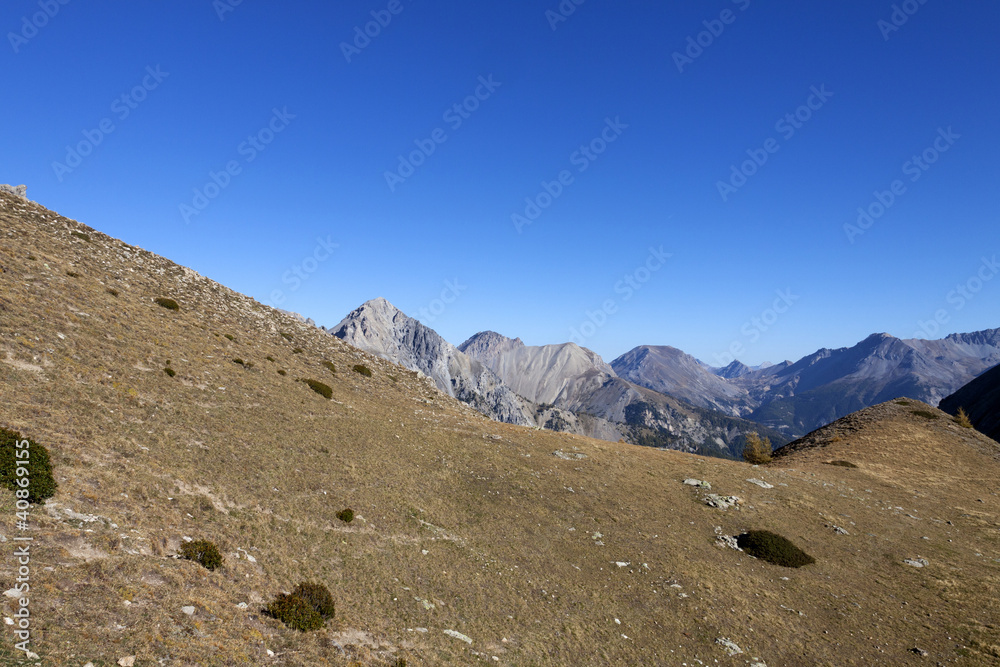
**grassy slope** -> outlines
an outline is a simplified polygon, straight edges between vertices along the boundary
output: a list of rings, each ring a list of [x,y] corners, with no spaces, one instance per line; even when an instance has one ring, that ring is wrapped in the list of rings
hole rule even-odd
[[[739,666],[758,656],[770,665],[921,664],[908,650],[918,645],[938,660],[987,665],[1000,658],[997,458],[976,433],[906,413],[888,414],[823,449],[804,449],[766,468],[492,423],[410,374],[156,257],[0,194],[0,422],[50,447],[60,487],[56,497],[32,512],[34,649],[52,664],[113,664],[124,655],[138,655],[137,664],[390,664],[404,656],[410,664],[590,665],[707,663]],[[337,600],[337,616],[324,631],[301,635],[260,614],[262,603],[305,578],[327,583]],[[715,545],[717,533],[734,535],[748,528],[772,529],[794,540],[819,561],[801,570],[780,569]],[[173,557],[183,536],[216,540],[228,558],[215,573]],[[744,497],[741,511],[707,508],[685,477],[708,479],[714,491]],[[3,535],[13,533],[13,494],[0,490]],[[0,546],[0,575],[9,583],[15,568],[10,541]],[[315,378],[332,386],[334,401],[325,400],[294,378]],[[731,659],[713,643],[725,635],[748,652]],[[174,297],[183,307],[177,314],[152,303],[154,297]],[[851,458],[858,470],[822,465],[826,457]],[[334,518],[347,505],[360,516],[349,526]],[[900,561],[923,556],[932,564],[919,570]],[[349,370],[357,362],[373,368],[370,380]],[[586,454],[582,461],[556,458],[555,450]],[[471,646],[443,633],[453,629],[474,639]],[[752,476],[776,485],[766,490],[745,481]],[[76,228],[90,234],[89,242],[69,234]],[[255,363],[249,370],[232,362],[233,357]],[[169,358],[176,378],[161,371]],[[7,627],[2,649],[14,644]],[[4,616],[14,608],[2,598]]]

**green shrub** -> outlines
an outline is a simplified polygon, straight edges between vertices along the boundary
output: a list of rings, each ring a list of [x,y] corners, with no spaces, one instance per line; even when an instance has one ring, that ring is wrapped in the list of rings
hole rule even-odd
[[[323,619],[330,619],[334,617],[335,611],[335,604],[332,595],[326,586],[308,582],[301,582],[291,594],[300,598],[310,605]]]
[[[858,468],[858,466],[848,461],[840,460],[825,462],[828,465],[850,468]]]
[[[934,420],[938,419],[938,415],[932,412],[925,410],[913,410],[912,414],[920,416],[930,420]]]
[[[372,371],[366,366],[359,364],[353,366],[353,370],[357,373],[367,377],[372,377]]]
[[[304,382],[309,385],[312,390],[321,395],[327,399],[332,399],[332,388],[325,384],[314,380],[305,379]]]
[[[164,368],[164,372],[171,378],[175,377],[176,373],[173,369],[168,366]]]
[[[177,302],[171,299],[167,298],[156,298],[154,302],[166,309],[174,311],[179,311],[180,307]]]
[[[267,361],[271,362],[275,362],[275,359],[271,356],[269,355],[265,357]]]
[[[957,413],[953,418],[954,422],[960,426],[964,428],[973,428],[973,425],[963,407],[959,407]]]
[[[297,347],[293,349],[293,353],[296,354],[302,354],[304,349]]]
[[[87,242],[91,241],[90,237],[86,234],[81,232],[75,231],[71,231],[70,234]]]
[[[800,549],[791,542],[782,536],[769,531],[753,530],[737,537],[737,543],[739,547],[752,556],[779,566],[796,568],[814,563],[815,559]]]
[[[228,334],[224,334],[224,337],[230,341],[233,342],[235,341],[235,337],[233,335],[226,333]]]
[[[28,255],[27,258],[30,261],[37,261],[37,257],[36,257],[33,255]]]
[[[109,288],[105,291],[112,296],[117,297],[119,296],[119,291],[113,288]]]
[[[53,477],[50,456],[45,447],[21,436],[16,432],[0,428],[0,484],[27,497],[20,498],[34,504],[43,504],[46,499],[54,495],[58,485]],[[23,494],[26,489],[18,484],[19,478],[28,478],[27,494]],[[28,458],[18,458],[15,452],[24,452],[28,452]],[[18,447],[17,445],[26,441],[27,447]],[[28,475],[17,475],[19,469]]]
[[[305,632],[321,628],[324,624],[324,619],[309,603],[296,595],[280,594],[265,608],[265,612],[270,616],[282,622],[290,628]]]
[[[898,400],[895,402],[899,405],[907,406],[910,405],[910,402],[905,400]]]
[[[335,366],[332,362],[328,361],[323,361],[322,364],[332,373],[336,374],[336,370]]]
[[[288,341],[292,341],[293,337],[289,333],[285,332],[280,332],[280,335]]]
[[[197,562],[209,570],[214,570],[222,566],[223,562],[223,557],[214,543],[207,540],[197,540],[182,544],[180,556],[183,558]]]
[[[346,508],[336,514],[337,518],[346,523],[352,522],[354,518],[354,511],[350,508]]]
[[[286,370],[280,369],[277,371],[279,375],[284,376],[288,375],[287,374]]]
[[[67,271],[66,274],[69,277],[78,278],[82,275],[78,273],[73,271]]]
[[[772,447],[768,438],[761,439],[756,431],[746,434],[746,443],[742,455],[746,462],[756,465],[769,463],[772,459]]]
[[[250,369],[254,367],[253,362],[245,361],[239,358],[234,358],[233,362],[244,367],[246,369]]]

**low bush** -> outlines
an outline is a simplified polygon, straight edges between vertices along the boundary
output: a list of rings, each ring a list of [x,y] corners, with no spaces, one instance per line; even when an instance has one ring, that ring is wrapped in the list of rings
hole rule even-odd
[[[326,367],[331,373],[336,374],[336,370],[335,366],[332,362],[328,361],[323,361],[322,363],[324,367]]]
[[[954,422],[960,426],[964,428],[973,428],[973,425],[963,407],[959,407],[957,413],[953,418]]]
[[[239,358],[234,358],[233,362],[244,367],[246,369],[250,369],[254,366],[253,362],[245,361]]]
[[[118,297],[119,295],[119,291],[113,288],[109,288],[105,291],[109,294],[114,297]]]
[[[207,540],[196,540],[182,545],[180,554],[183,558],[197,562],[207,569],[211,570],[215,570],[223,565],[223,557],[215,544]]]
[[[334,617],[335,611],[335,603],[331,593],[326,586],[308,582],[302,582],[293,590],[292,595],[300,598],[306,602],[324,619],[330,619]]]
[[[348,508],[342,510],[336,514],[337,518],[346,523],[352,522],[354,518],[354,513],[352,509]]]
[[[293,349],[293,354],[301,354],[303,353],[303,349],[298,347],[297,347]]]
[[[20,435],[16,432],[0,428],[0,484],[14,491],[19,500],[25,500],[34,504],[44,504],[45,500],[54,495],[58,485],[53,476],[50,455],[45,447]],[[22,487],[17,481],[23,478],[28,479],[28,487]]]
[[[68,277],[77,278],[81,277],[81,274],[78,273],[73,271],[67,271],[66,274]]]
[[[925,410],[913,410],[912,414],[920,416],[930,420],[934,420],[938,419],[938,415],[932,412]]]
[[[226,333],[228,334],[224,334],[224,337],[230,341],[233,342],[235,341],[235,337],[233,335]]]
[[[283,622],[287,627],[304,632],[320,629],[324,624],[324,619],[308,602],[296,595],[280,594],[264,609],[269,616]]]
[[[907,406],[910,405],[910,402],[905,400],[898,400],[895,402],[899,405]]]
[[[90,236],[84,233],[76,231],[71,231],[70,234],[87,242],[91,242]]]
[[[332,388],[325,384],[311,379],[305,379],[304,382],[314,391],[327,399],[332,399]]]
[[[36,257],[33,255],[28,255],[27,258],[30,261],[37,261],[37,257]]]
[[[825,462],[828,465],[843,467],[850,468],[858,468],[858,466],[848,461],[840,460]]]
[[[745,461],[751,464],[756,465],[769,463],[772,459],[772,447],[768,438],[761,439],[757,432],[751,432],[746,435],[746,443],[742,455]]]
[[[269,355],[265,357],[267,361],[271,362],[275,362],[275,359],[271,356]]]
[[[361,364],[353,365],[353,370],[357,373],[366,377],[372,377],[372,371],[366,366]]]
[[[279,375],[284,376],[288,375],[287,374],[286,370],[280,369],[277,371]]]
[[[178,303],[175,300],[167,298],[156,298],[154,302],[166,309],[174,311],[179,311],[180,307]]]
[[[290,342],[293,338],[290,333],[284,332],[280,332],[280,335],[288,341]]]
[[[164,372],[170,377],[175,377],[176,373],[173,369],[168,366],[164,368]]]
[[[800,549],[787,539],[773,532],[761,530],[753,530],[738,536],[737,543],[740,548],[747,553],[757,558],[779,566],[796,568],[815,563],[815,559]]]

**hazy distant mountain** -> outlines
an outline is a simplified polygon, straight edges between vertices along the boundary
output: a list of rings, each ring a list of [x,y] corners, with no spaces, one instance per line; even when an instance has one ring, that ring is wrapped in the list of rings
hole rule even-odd
[[[461,343],[459,349],[485,364],[522,397],[539,405],[538,423],[557,430],[565,430],[610,439],[616,434],[636,444],[737,455],[741,450],[744,434],[750,430],[760,430],[777,444],[787,441],[781,434],[710,409],[706,409],[637,385],[617,376],[615,370],[593,351],[571,343],[541,346],[525,346],[520,339],[510,339],[494,332],[482,332]],[[558,422],[576,419],[571,425]]]
[[[431,377],[440,390],[470,405],[486,415],[499,421],[524,425],[533,423],[526,406],[496,375],[482,364],[459,351],[433,330],[403,313],[384,298],[378,298],[367,302],[352,312],[328,332],[357,348],[376,354],[388,360]]]
[[[749,414],[754,408],[746,389],[729,382],[727,378],[734,378],[750,373],[751,369],[736,360],[718,374],[694,358],[678,349],[668,346],[640,346],[615,359],[610,365],[619,376],[655,391],[682,399],[694,405],[737,416]]]
[[[735,379],[761,405],[752,415],[753,420],[797,434],[807,432],[857,410],[898,397],[908,397],[934,404],[1000,361],[1000,328],[971,334],[955,334],[941,340],[902,340],[887,334],[873,334],[853,347],[834,350],[822,349],[789,366],[775,370],[775,367]]]
[[[751,369],[737,361],[724,368],[705,371],[694,359],[674,348],[646,346],[636,348],[612,363],[618,374],[648,388],[684,399],[697,405],[743,415],[793,436],[803,434],[862,408],[903,396],[934,404],[1000,361],[1000,328],[968,334],[954,334],[942,340],[901,340],[887,334],[874,334],[851,348],[822,349],[797,361]]]
[[[940,408],[951,414],[957,414],[959,408],[963,408],[976,428],[983,433],[1000,442],[1000,364],[975,379],[954,393],[941,401]]]

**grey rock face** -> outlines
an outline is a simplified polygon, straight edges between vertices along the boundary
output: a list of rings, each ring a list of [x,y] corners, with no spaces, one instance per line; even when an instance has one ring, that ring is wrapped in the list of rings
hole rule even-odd
[[[5,184],[0,184],[0,191],[8,193],[18,197],[26,199],[26,185],[13,186]]]
[[[383,297],[366,302],[327,332],[358,348],[380,356],[411,370],[420,372],[432,378],[439,390],[470,405],[484,414],[499,421],[529,426],[533,423],[523,402],[489,369],[479,362],[464,354],[427,326],[401,312]]]

